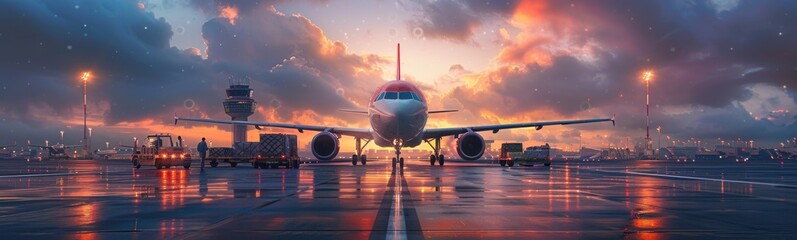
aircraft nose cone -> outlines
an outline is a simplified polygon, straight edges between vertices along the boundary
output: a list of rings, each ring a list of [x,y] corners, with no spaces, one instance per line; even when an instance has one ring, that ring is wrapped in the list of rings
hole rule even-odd
[[[405,121],[409,120],[417,115],[420,109],[416,104],[412,104],[412,102],[406,101],[408,102],[402,101],[396,101],[386,106],[386,110],[390,113],[390,117],[398,121]]]

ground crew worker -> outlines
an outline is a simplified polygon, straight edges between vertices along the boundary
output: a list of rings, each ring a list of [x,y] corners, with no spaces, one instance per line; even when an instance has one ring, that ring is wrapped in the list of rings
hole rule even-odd
[[[206,152],[208,151],[208,147],[205,141],[205,138],[203,137],[201,142],[199,143],[197,147],[197,152],[198,150],[201,160],[201,172],[204,172],[205,161],[206,157]]]

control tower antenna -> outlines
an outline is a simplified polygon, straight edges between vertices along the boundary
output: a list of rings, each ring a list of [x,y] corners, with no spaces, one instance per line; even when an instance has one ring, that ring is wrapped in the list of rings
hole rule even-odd
[[[227,97],[223,103],[225,113],[230,116],[233,121],[247,121],[249,116],[253,115],[256,103],[252,97],[253,90],[249,87],[249,82],[247,78],[230,78],[229,81],[230,86],[226,91]],[[232,127],[232,143],[239,142],[245,142],[247,139],[246,132],[247,128],[246,125],[234,124]]]

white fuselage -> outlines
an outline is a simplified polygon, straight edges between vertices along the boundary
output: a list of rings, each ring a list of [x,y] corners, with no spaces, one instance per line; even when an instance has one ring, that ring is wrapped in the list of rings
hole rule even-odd
[[[428,115],[428,109],[426,103],[412,99],[383,99],[371,103],[368,112],[374,140],[377,145],[383,147],[395,147],[398,140],[401,146],[412,147],[419,145],[422,140],[422,132],[426,124]]]

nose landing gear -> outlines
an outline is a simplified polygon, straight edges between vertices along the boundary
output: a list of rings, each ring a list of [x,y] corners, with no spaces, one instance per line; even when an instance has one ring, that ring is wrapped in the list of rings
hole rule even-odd
[[[396,157],[392,159],[392,165],[393,169],[397,169],[396,168],[397,163],[399,165],[399,169],[403,170],[404,166],[404,158],[400,157],[401,149],[403,145],[403,141],[401,139],[397,139],[395,140],[394,141],[394,145],[395,149]]]

